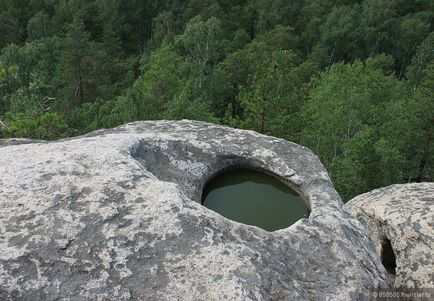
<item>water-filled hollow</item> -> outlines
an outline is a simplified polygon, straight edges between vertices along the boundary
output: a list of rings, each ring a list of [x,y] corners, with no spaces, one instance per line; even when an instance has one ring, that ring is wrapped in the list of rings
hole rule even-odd
[[[309,210],[304,201],[299,194],[283,183],[270,175],[258,171],[247,169],[232,169],[221,173],[214,177],[205,185],[202,197],[202,204],[206,207],[220,214],[229,219],[245,224],[257,226],[268,231],[274,231],[280,229],[286,228],[300,219],[309,217]]]

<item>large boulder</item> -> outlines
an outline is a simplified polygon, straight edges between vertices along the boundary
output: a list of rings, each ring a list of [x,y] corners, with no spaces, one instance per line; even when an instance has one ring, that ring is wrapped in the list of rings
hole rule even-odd
[[[317,157],[308,149],[293,143],[247,131],[192,121],[157,121],[131,123],[112,130],[98,131],[86,136],[56,142],[0,146],[0,294],[0,300],[282,300],[329,298],[339,300],[365,300],[373,288],[389,286],[387,275],[375,251],[375,246],[360,222],[347,213],[326,172]],[[206,182],[221,171],[232,167],[247,167],[271,174],[293,188],[303,196],[311,210],[310,216],[285,229],[271,232],[232,221],[200,205],[202,191]]]
[[[383,262],[395,287],[418,288],[434,288],[434,183],[415,183],[411,184],[394,185],[372,191],[358,196],[346,204],[347,209],[363,223],[370,233],[375,243],[377,251]]]

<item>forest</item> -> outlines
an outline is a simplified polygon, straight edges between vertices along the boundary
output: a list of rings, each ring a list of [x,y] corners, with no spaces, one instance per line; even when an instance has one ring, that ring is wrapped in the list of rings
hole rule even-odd
[[[110,128],[130,121],[162,119],[193,119],[253,130],[307,146],[315,152],[329,171],[336,189],[345,200],[378,187],[396,183],[434,181],[434,148],[433,144],[434,108],[434,1],[428,0],[127,0],[0,0],[0,138],[22,137],[35,139],[52,140],[80,135],[101,128]]]

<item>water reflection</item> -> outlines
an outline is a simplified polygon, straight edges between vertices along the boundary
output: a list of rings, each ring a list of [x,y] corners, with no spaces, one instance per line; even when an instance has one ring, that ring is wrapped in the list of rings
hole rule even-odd
[[[246,169],[234,169],[223,173],[217,176],[208,183],[204,190],[202,202],[204,206],[228,218],[245,224],[254,225],[269,231],[273,231],[285,228],[302,218],[307,218],[309,214],[308,208],[298,194],[286,185],[272,177],[263,173]]]

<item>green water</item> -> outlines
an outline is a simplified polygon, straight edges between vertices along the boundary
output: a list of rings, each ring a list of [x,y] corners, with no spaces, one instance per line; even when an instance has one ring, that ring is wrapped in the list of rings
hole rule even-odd
[[[232,220],[240,222],[245,224],[254,225],[269,231],[273,231],[285,228],[302,218],[307,218],[309,215],[309,211],[303,200],[299,197],[297,193],[281,182],[271,176],[255,171],[244,169],[235,169],[223,173],[217,176],[208,183],[205,187],[202,200],[202,204],[206,207]]]

